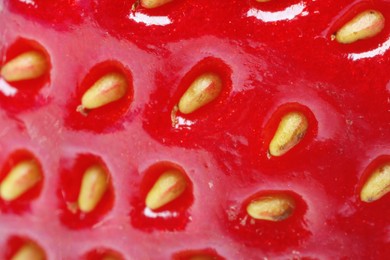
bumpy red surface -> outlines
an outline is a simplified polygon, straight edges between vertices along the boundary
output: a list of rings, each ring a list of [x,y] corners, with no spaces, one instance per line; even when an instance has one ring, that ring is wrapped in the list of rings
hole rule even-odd
[[[104,250],[112,250],[126,259],[186,259],[198,252],[227,259],[297,258],[312,259],[387,259],[390,255],[390,212],[388,195],[372,203],[360,202],[359,193],[367,168],[381,160],[389,160],[390,128],[390,0],[368,1],[288,0],[260,3],[250,0],[178,0],[154,10],[132,9],[134,1],[114,0],[2,0],[0,4],[0,55],[2,64],[24,50],[37,49],[46,53],[51,65],[48,75],[36,80],[10,84],[0,78],[0,150],[1,178],[22,157],[34,157],[40,163],[44,176],[44,183],[10,204],[0,200],[0,258],[10,257],[23,239],[31,239],[41,246],[49,259],[98,259]],[[92,112],[86,117],[75,111],[84,90],[108,70],[119,70],[128,76],[132,90],[124,100]],[[171,112],[190,82],[202,72],[211,70],[220,74],[225,88],[218,99],[189,116],[180,115],[177,126],[172,127]],[[90,161],[102,163],[110,173],[112,185],[96,211],[88,215],[70,212],[67,205],[76,199],[82,172]],[[167,167],[174,167],[184,171],[191,184],[182,198],[159,212],[147,212],[144,199],[158,171]],[[281,114],[292,109],[304,112],[309,119],[309,132],[301,143],[283,156],[268,158],[267,148]],[[245,212],[245,203],[254,195],[265,191],[282,191],[297,199],[296,211],[288,220],[278,222],[253,221]],[[345,46],[331,40],[331,34],[358,12],[372,8],[380,10],[386,18],[385,29],[376,37]]]

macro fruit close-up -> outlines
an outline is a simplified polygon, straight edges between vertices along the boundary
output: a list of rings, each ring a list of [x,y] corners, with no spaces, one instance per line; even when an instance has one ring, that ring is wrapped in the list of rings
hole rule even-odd
[[[229,0],[0,0],[0,259],[27,260],[56,259],[202,260],[221,259],[384,259],[390,259],[390,24],[390,0]]]

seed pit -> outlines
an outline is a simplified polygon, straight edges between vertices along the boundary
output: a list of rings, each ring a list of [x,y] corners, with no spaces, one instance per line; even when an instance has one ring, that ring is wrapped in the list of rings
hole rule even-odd
[[[176,102],[172,106],[170,118],[172,126],[175,127],[185,126],[187,124],[192,124],[191,122],[210,117],[218,114],[215,110],[220,106],[221,113],[223,110],[223,102],[227,97],[231,89],[230,69],[220,60],[212,57],[208,57],[196,64],[183,78],[179,84],[177,93],[172,98],[172,102]]]
[[[171,114],[172,125],[174,126],[178,124],[177,114],[178,112],[184,115],[191,114],[215,101],[220,95],[223,89],[223,82],[221,78],[218,74],[211,72],[205,72],[194,79],[194,80],[188,87],[184,93],[181,97],[177,105],[173,107]]]
[[[42,80],[47,81],[51,67],[48,54],[42,45],[33,40],[19,39],[7,49],[5,62],[1,66],[0,75],[4,80],[13,85],[30,89],[34,87],[34,83],[42,82]]]
[[[45,252],[41,246],[33,240],[23,237],[16,236],[13,236],[8,240],[7,244],[8,250],[7,249],[6,259],[19,260],[43,260],[47,259],[46,256]]]
[[[42,180],[42,174],[40,168],[38,164],[35,160],[26,160],[20,162],[13,167],[8,173],[2,181],[0,185],[0,197],[4,200],[9,202],[18,199],[35,186]]]
[[[128,111],[131,105],[133,98],[133,93],[132,76],[129,70],[120,63],[116,61],[107,61],[96,65],[90,70],[76,90],[76,95],[68,102],[68,115],[66,119],[66,124],[72,128],[79,130],[88,130],[97,132],[101,132],[113,127]]]
[[[298,245],[307,239],[311,234],[307,227],[305,215],[308,209],[307,204],[301,196],[289,190],[262,190],[251,195],[242,201],[233,200],[228,198],[229,202],[224,208],[224,213],[226,214],[227,228],[230,232],[232,238],[248,246],[259,248],[265,250],[272,246],[273,250],[285,250]],[[264,203],[260,208],[252,211],[252,209],[248,210],[251,204],[268,198],[268,202]],[[276,200],[283,203],[271,203]]]
[[[140,193],[133,198],[132,202],[134,209],[130,212],[131,216],[132,224],[137,228],[147,231],[156,230],[180,230],[185,227],[189,220],[189,214],[188,210],[193,201],[192,183],[186,174],[183,168],[171,162],[161,162],[153,165],[144,171]]]
[[[44,176],[43,175],[43,171],[38,159],[30,152],[26,150],[17,150],[10,155],[3,166],[0,176],[0,208],[5,212],[20,212],[28,209],[31,201],[38,197],[42,189]]]
[[[88,227],[95,224],[103,218],[113,206],[114,200],[114,190],[111,179],[111,174],[101,158],[91,154],[79,154],[75,157],[62,158],[61,163],[62,167],[58,193],[60,200],[60,207],[61,213],[60,218],[63,223],[71,228],[78,229]]]
[[[0,92],[0,101],[2,106],[6,107],[10,110],[20,112],[34,105],[42,105],[40,99],[38,99],[40,90],[45,86],[48,86],[50,82],[50,76],[51,66],[49,54],[41,44],[33,40],[19,38],[7,48],[5,55],[5,60],[0,65],[0,77],[3,83],[7,85],[7,90],[1,89]]]

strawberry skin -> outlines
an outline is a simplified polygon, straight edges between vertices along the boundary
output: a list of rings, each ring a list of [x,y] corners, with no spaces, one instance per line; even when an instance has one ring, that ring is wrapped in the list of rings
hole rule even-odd
[[[389,189],[390,185],[390,2],[386,0],[333,2],[329,0],[239,1],[174,0],[170,1],[76,0],[46,1],[0,0],[0,224],[0,259],[8,259],[29,253],[37,259],[356,259],[388,259],[390,255]],[[366,21],[357,25],[358,18]]]

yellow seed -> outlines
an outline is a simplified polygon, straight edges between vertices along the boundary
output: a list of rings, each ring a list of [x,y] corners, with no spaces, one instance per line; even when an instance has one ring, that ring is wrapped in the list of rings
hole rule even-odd
[[[189,260],[213,260],[217,258],[214,257],[209,255],[201,254],[199,255],[195,255],[190,257]]]
[[[122,259],[112,254],[107,254],[103,256],[102,260],[119,260]]]
[[[6,201],[10,201],[14,200],[18,198],[26,192],[37,184],[42,179],[42,175],[38,165],[35,161],[23,161],[18,164],[14,167],[11,170],[4,179],[0,185],[0,197]]]
[[[170,170],[163,173],[158,179],[147,195],[146,200],[146,206],[151,209],[154,210],[158,209],[179,197],[185,190],[187,185],[186,179],[180,171],[176,170]]]
[[[259,220],[276,221],[281,221],[291,216],[295,207],[295,203],[293,199],[285,195],[267,195],[269,196],[264,196],[256,199],[251,202],[247,207],[247,213],[252,217]]]
[[[179,111],[184,114],[189,114],[193,112],[214,100],[218,97],[222,90],[222,82],[221,78],[217,75],[213,73],[205,73],[198,77],[189,87],[183,95],[180,100],[178,106]]]
[[[26,80],[35,79],[40,77],[46,73],[49,66],[47,61],[45,57],[42,53],[35,51],[30,51],[21,54],[13,59],[7,62],[1,69],[1,75],[6,81],[11,82]]]
[[[283,116],[275,134],[269,145],[269,153],[273,156],[281,156],[287,152],[300,142],[306,133],[308,126],[308,122],[306,118],[302,113],[296,112],[291,112]]]
[[[373,10],[367,10],[357,15],[338,30],[335,35],[335,39],[340,43],[347,44],[355,42],[364,39],[376,36],[378,34],[382,31],[385,25],[385,19],[383,15],[379,11]]]
[[[145,8],[149,9],[158,7],[168,3],[174,0],[140,0],[141,4],[141,6],[143,6]]]
[[[360,196],[361,200],[365,202],[371,202],[375,201],[379,199],[385,195],[390,191],[390,162],[388,162],[388,163],[376,169],[367,180],[364,185],[361,191]]]
[[[78,109],[89,109],[87,110],[98,108],[113,102],[120,99],[125,96],[128,88],[128,84],[127,80],[124,75],[117,73],[109,73],[101,78],[92,85],[84,94],[82,98],[81,105],[82,108]]]
[[[12,256],[11,260],[42,260],[46,259],[45,254],[41,248],[35,244],[31,242],[29,242],[24,245]]]
[[[255,0],[258,2],[268,2],[272,0],[270,0]]]
[[[87,213],[93,211],[96,207],[102,198],[106,191],[108,187],[109,179],[108,175],[104,168],[98,165],[93,165],[86,170],[83,176],[79,195],[78,200],[78,206],[81,211]]]

